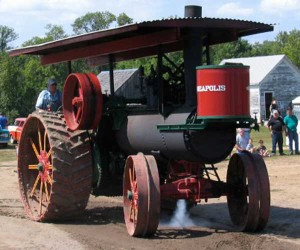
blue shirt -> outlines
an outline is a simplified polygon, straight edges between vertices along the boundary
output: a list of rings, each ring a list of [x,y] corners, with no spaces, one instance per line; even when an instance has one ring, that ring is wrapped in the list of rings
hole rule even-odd
[[[245,134],[243,135],[245,136],[242,136],[238,133],[236,136],[236,143],[240,148],[244,150],[246,149],[249,142],[249,136]]]
[[[284,118],[284,123],[285,123],[287,128],[289,129],[287,130],[295,131],[297,130],[298,120],[296,116],[294,115],[288,116],[290,115],[286,115]]]
[[[39,95],[36,104],[36,108],[39,109],[54,111],[57,111],[58,109],[62,104],[62,95],[60,91],[58,89],[53,96],[49,90],[43,90]]]
[[[0,115],[0,125],[2,129],[5,129],[7,124],[7,118],[4,116]]]

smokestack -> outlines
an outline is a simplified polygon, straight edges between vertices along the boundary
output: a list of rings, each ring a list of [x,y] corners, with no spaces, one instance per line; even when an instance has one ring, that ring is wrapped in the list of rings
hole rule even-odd
[[[185,30],[184,47],[184,61],[185,83],[185,105],[191,107],[195,107],[197,102],[196,89],[196,67],[202,65],[203,48],[202,45],[202,32],[197,29],[190,28]],[[185,6],[185,17],[196,18],[202,18],[202,6],[189,5],[191,6]]]
[[[185,6],[185,12],[184,16],[187,17],[202,17],[202,8],[201,6],[191,5],[187,5],[189,6]]]

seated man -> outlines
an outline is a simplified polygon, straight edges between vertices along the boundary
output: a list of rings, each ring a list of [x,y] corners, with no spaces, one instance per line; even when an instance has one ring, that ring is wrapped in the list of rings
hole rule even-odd
[[[242,128],[238,128],[237,130],[236,143],[235,147],[238,152],[241,152],[242,150],[246,150],[248,143],[250,138],[249,137],[244,131]]]
[[[57,83],[55,79],[49,79],[47,86],[47,89],[43,90],[39,95],[36,104],[36,108],[37,110],[56,111],[61,107],[62,103],[62,96],[61,92],[57,89]]]

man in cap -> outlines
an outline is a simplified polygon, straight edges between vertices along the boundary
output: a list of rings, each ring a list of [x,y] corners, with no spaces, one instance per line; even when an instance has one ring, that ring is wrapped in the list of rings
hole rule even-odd
[[[286,135],[288,136],[289,140],[289,147],[290,155],[293,155],[293,142],[295,142],[295,154],[299,155],[299,150],[298,145],[299,147],[298,140],[298,135],[297,130],[298,120],[296,116],[294,114],[293,116],[293,111],[291,107],[289,105],[287,109],[287,114],[284,118],[284,122],[286,126]]]
[[[282,131],[286,130],[285,129],[285,124],[282,118],[282,117],[279,116],[278,110],[273,110],[273,112],[272,116],[268,122],[268,124],[267,125],[271,133],[272,139],[272,155],[275,155],[276,153],[276,144],[278,144],[279,151],[280,155],[285,155],[283,152],[283,140]]]
[[[61,92],[57,89],[57,83],[55,79],[53,78],[51,78],[48,80],[47,89],[42,91],[39,95],[36,104],[36,108],[37,110],[56,111],[62,106],[62,96]]]

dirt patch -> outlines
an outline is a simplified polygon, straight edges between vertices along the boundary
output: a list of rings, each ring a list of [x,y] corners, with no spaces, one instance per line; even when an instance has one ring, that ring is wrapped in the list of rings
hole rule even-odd
[[[159,227],[157,233],[149,239],[133,238],[127,234],[123,219],[122,197],[91,197],[85,212],[71,221],[57,224],[32,222],[25,217],[22,204],[20,201],[16,168],[16,161],[9,161],[0,163],[0,249],[27,249],[31,248],[56,249],[170,249],[275,249],[300,249],[300,194],[299,189],[300,167],[300,156],[282,156],[284,157],[265,158],[269,173],[271,186],[271,217],[265,230],[258,234],[249,234],[237,232],[231,223],[227,207],[226,198],[214,199],[202,203],[190,210],[191,225],[183,227],[172,227],[168,225],[172,217],[168,214],[162,214]],[[217,165],[221,179],[225,179],[228,162],[225,161]]]

